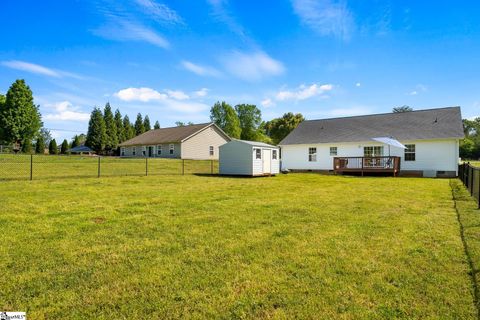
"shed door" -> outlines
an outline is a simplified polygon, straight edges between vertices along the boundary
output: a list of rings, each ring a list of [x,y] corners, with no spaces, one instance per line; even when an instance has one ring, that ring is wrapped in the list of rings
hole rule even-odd
[[[270,149],[263,149],[263,155],[262,153],[263,163],[263,173],[271,173],[271,162],[272,158],[271,151]]]

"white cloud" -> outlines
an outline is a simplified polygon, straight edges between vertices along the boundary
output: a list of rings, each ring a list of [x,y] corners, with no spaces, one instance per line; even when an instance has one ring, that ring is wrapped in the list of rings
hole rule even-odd
[[[209,89],[207,88],[202,88],[199,90],[194,92],[194,95],[198,97],[203,97],[207,96]]]
[[[153,89],[145,87],[139,88],[130,87],[130,88],[123,89],[113,94],[113,95],[121,100],[128,102],[136,102],[136,101],[153,103],[166,108],[170,110],[185,113],[195,113],[202,112],[209,109],[208,105],[198,102],[187,100],[191,98],[182,91],[176,90],[165,90],[166,94]]]
[[[182,66],[187,70],[201,76],[211,76],[216,77],[220,76],[220,72],[214,68],[208,66],[204,66],[188,61],[185,60],[181,62]]]
[[[262,106],[267,108],[270,107],[275,106],[275,103],[271,100],[273,99],[267,98],[263,100],[262,99],[261,104]]]
[[[212,13],[215,19],[224,24],[229,28],[231,32],[232,32],[238,36],[244,41],[251,42],[251,41],[246,35],[246,33],[242,25],[237,22],[235,18],[228,9],[228,1],[224,0],[206,0],[212,8]]]
[[[356,85],[356,87],[361,87],[361,83],[359,82],[357,82]]]
[[[427,91],[428,90],[426,86],[421,84],[419,84],[414,88],[416,89],[408,93],[408,95],[414,96]]]
[[[167,93],[169,97],[178,100],[185,100],[190,98],[189,96],[182,91],[178,90],[166,90]]]
[[[153,0],[136,0],[136,3],[141,6],[146,14],[154,18],[158,22],[166,22],[176,24],[184,24],[183,20],[175,11],[171,9],[165,4],[160,4]]]
[[[203,112],[209,109],[211,107],[207,105],[202,103],[189,101],[187,102],[181,101],[177,101],[169,99],[169,100],[165,101],[164,106],[172,110],[184,113],[196,113]]]
[[[28,62],[16,60],[10,60],[8,61],[2,61],[1,64],[6,67],[13,69],[24,71],[32,73],[37,74],[58,78],[69,77],[79,79],[85,78],[76,74],[64,71],[48,68],[44,66]]]
[[[67,101],[64,101],[53,104],[54,105],[48,104],[45,106],[54,110],[54,113],[48,113],[43,116],[44,120],[61,121],[79,121],[83,122],[89,120],[90,115],[91,114],[79,111],[79,108],[74,106],[71,102]]]
[[[122,18],[113,16],[111,16],[111,22],[93,31],[97,35],[107,39],[119,41],[135,41],[146,42],[161,48],[169,48],[170,45],[168,41],[154,30],[143,25],[137,22]]]
[[[259,80],[266,77],[279,75],[284,73],[285,69],[281,62],[272,58],[265,53],[261,51],[246,53],[244,52],[234,51],[229,54],[225,55],[222,60],[226,69],[233,75],[244,80],[251,81]]]
[[[135,88],[131,87],[129,88],[123,89],[114,94],[115,96],[124,101],[134,101],[149,102],[155,100],[165,100],[168,96],[153,89],[144,87],[140,88]]]
[[[315,96],[321,95],[333,89],[333,84],[325,84],[321,85],[317,84],[313,84],[309,86],[303,85],[299,86],[296,90],[290,91],[292,90],[281,90],[275,95],[275,99],[279,101],[290,100],[290,99],[295,100],[303,100],[308,99]]]
[[[302,22],[318,33],[323,36],[333,36],[343,40],[347,40],[350,38],[354,28],[354,21],[353,16],[346,4],[346,1],[342,0],[337,1],[331,0],[292,0],[292,4],[295,12],[300,18]]]

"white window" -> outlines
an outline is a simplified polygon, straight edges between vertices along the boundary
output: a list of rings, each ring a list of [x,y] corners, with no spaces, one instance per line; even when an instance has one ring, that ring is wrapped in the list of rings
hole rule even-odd
[[[337,147],[330,147],[330,156],[337,156]]]
[[[309,152],[308,161],[311,162],[316,162],[317,160],[317,148],[315,147],[311,147],[309,148]]]
[[[142,146],[142,155],[145,156],[146,156],[146,147],[144,146]]]
[[[172,155],[174,154],[174,144],[170,144],[169,147],[169,154]]]
[[[415,161],[416,157],[416,151],[415,144],[406,144],[405,146],[406,148],[404,152],[404,157],[405,161]]]
[[[383,146],[365,146],[364,149],[364,156],[367,157],[376,157],[383,156]]]
[[[135,156],[136,154],[136,147],[133,147],[132,150],[132,155]]]
[[[255,159],[261,159],[261,149],[254,149],[255,153]]]
[[[273,160],[277,160],[277,150],[272,150],[272,158]]]
[[[214,156],[214,146],[209,146],[209,154],[210,156]]]
[[[157,155],[161,155],[162,153],[162,146],[161,145],[157,145]]]
[[[125,156],[125,147],[121,147],[121,156]]]

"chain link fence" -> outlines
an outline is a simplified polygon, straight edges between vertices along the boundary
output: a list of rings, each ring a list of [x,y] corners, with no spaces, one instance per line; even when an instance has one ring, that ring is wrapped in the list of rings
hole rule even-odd
[[[459,165],[459,177],[462,182],[468,190],[470,192],[471,196],[475,198],[477,203],[480,210],[480,167],[476,167],[468,163],[463,163]]]
[[[65,178],[88,177],[131,176],[170,175],[203,174],[218,174],[218,161],[212,160],[173,159],[155,158],[126,158],[91,156],[55,155],[0,154],[0,180],[31,180]]]

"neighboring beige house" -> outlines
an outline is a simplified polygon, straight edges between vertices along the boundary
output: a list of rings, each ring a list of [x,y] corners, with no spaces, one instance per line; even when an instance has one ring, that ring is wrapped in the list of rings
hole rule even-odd
[[[206,123],[202,124],[197,124],[178,127],[164,128],[151,130],[120,144],[120,157],[146,157],[169,158],[194,159],[202,160],[211,159],[218,159],[219,147],[231,140],[218,126],[213,123]]]

